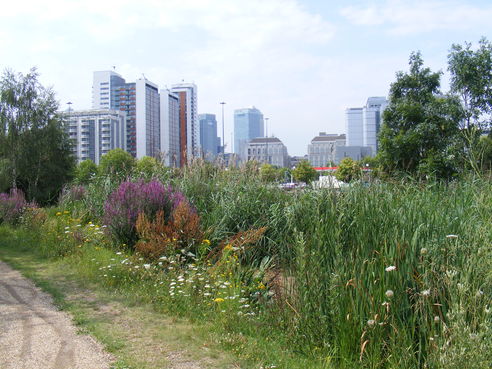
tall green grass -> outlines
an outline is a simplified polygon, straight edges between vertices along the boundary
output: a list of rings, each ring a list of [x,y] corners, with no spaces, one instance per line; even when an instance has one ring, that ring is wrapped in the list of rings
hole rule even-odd
[[[492,184],[488,180],[470,178],[446,184],[405,181],[401,183],[374,183],[369,186],[357,185],[341,190],[310,190],[286,193],[277,188],[263,184],[253,168],[231,168],[227,170],[200,164],[172,174],[166,173],[160,179],[184,192],[196,208],[212,248],[239,232],[254,228],[267,227],[265,235],[256,245],[249,247],[239,261],[245,270],[257,269],[267,261],[275,278],[264,281],[278,295],[271,300],[266,300],[259,326],[273,324],[282,331],[293,350],[338,367],[355,368],[459,368],[472,359],[476,368],[492,367],[492,227]],[[76,210],[97,218],[108,192],[116,184],[101,180],[90,185],[88,191],[92,196]]]

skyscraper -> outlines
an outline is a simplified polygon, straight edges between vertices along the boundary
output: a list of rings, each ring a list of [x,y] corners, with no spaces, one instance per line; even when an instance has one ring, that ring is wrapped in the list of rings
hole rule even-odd
[[[135,157],[140,158],[144,156],[152,156],[156,157],[160,151],[160,134],[159,97],[157,85],[144,78],[142,78],[133,83],[128,83],[117,73],[113,71],[94,71],[92,92],[93,94],[93,109],[114,109],[126,112],[127,116],[127,138],[126,147],[127,151]]]
[[[238,109],[234,111],[234,151],[241,159],[246,160],[247,156],[245,151],[247,142],[254,138],[264,137],[264,124],[263,115],[259,110],[254,107],[250,108]]]
[[[352,108],[346,109],[346,120],[347,142],[347,146],[359,146],[370,147],[372,151],[372,155],[376,155],[378,148],[378,142],[377,137],[382,121],[382,114],[388,103],[387,99],[384,97],[369,97],[365,106],[361,108]]]
[[[195,84],[191,83],[180,83],[172,86],[171,91],[179,96],[179,124],[180,146],[180,167],[186,165],[188,161],[194,157],[200,157],[201,152],[200,145],[200,128],[198,123],[197,110],[197,88]]]
[[[162,89],[160,92],[160,116],[161,138],[161,151],[164,156],[164,162],[167,166],[176,167],[180,167],[180,147],[179,124],[179,99],[177,95],[173,93],[168,89]]]
[[[198,116],[200,127],[200,143],[203,155],[206,160],[213,160],[217,156],[218,152],[218,143],[219,142],[217,135],[217,125],[216,116],[213,114],[199,114]]]

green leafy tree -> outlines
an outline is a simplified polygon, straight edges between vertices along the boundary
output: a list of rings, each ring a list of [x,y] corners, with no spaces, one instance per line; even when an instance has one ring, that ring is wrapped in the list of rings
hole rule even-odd
[[[335,177],[339,180],[346,182],[350,182],[353,180],[361,178],[361,169],[359,163],[355,161],[349,157],[345,157],[340,163],[335,173]]]
[[[81,162],[78,165],[75,172],[75,181],[80,184],[86,184],[90,182],[92,178],[93,178],[97,175],[98,171],[98,167],[97,166],[92,160],[88,159]]]
[[[410,68],[408,73],[398,72],[396,81],[391,85],[389,97],[389,104],[383,115],[383,124],[379,137],[380,150],[379,159],[384,170],[390,173],[401,171],[421,175],[432,175],[438,178],[448,178],[458,171],[461,166],[460,159],[463,155],[463,144],[459,126],[463,113],[460,103],[456,97],[442,95],[440,89],[440,80],[441,72],[436,73],[423,66],[423,61],[420,53],[412,53],[409,60]]]
[[[278,180],[279,178],[279,172],[273,165],[266,163],[260,167],[260,178],[265,182],[274,182]]]
[[[146,178],[150,178],[155,176],[162,170],[163,164],[159,163],[157,159],[148,156],[144,156],[136,161],[136,164],[134,170],[139,176]]]
[[[318,174],[316,171],[310,164],[307,160],[301,160],[296,167],[292,172],[294,179],[297,181],[308,183],[308,184],[314,180],[318,178]]]
[[[479,47],[473,51],[472,44],[466,42],[463,46],[458,44],[453,44],[448,57],[448,69],[451,75],[451,91],[459,96],[462,102],[465,114],[464,117],[465,127],[469,127],[473,125],[484,127],[490,125],[490,114],[492,111],[492,44],[483,37],[479,42]]]
[[[483,37],[479,42],[479,47],[474,50],[471,43],[466,43],[462,46],[457,44],[452,45],[448,58],[448,69],[451,75],[451,92],[459,96],[464,111],[463,128],[462,132],[467,146],[465,151],[467,162],[475,172],[480,173],[483,168],[483,160],[486,154],[483,150],[487,147],[481,137],[482,130],[491,126],[492,100],[492,44]]]
[[[110,175],[125,176],[129,176],[135,166],[135,159],[127,152],[120,148],[116,148],[101,156],[99,169],[101,174]]]
[[[48,203],[56,200],[63,185],[71,179],[75,163],[71,150],[71,143],[64,129],[62,117],[57,113],[58,107],[54,92],[49,88],[43,87],[38,81],[38,72],[33,68],[27,75],[17,74],[8,70],[4,72],[0,81],[0,156],[2,173],[7,179],[10,188],[19,188],[25,192],[29,200],[35,200],[42,204]]]

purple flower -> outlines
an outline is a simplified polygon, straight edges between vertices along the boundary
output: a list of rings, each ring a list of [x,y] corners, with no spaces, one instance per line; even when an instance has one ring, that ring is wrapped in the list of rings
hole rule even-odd
[[[137,241],[137,235],[135,227],[136,221],[139,214],[143,213],[152,219],[158,211],[163,210],[166,217],[170,216],[175,208],[183,201],[187,201],[184,195],[180,192],[175,190],[170,186],[166,186],[156,180],[145,183],[141,180],[137,182],[123,182],[114,192],[109,195],[104,207],[104,223],[108,226],[108,230],[113,238],[117,241],[125,244],[132,245]]]

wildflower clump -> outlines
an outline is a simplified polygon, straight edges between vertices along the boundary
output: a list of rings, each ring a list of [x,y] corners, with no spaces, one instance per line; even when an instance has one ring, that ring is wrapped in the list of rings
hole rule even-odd
[[[114,192],[110,194],[104,205],[104,224],[106,224],[110,235],[114,241],[127,244],[131,246],[135,245],[138,238],[136,227],[137,218],[139,214],[143,214],[153,220],[158,212],[162,210],[166,221],[181,202],[185,201],[184,195],[180,192],[175,190],[170,186],[165,186],[160,182],[155,180],[147,183],[142,181],[132,182],[123,182]]]
[[[0,193],[0,223],[5,222],[11,224],[16,224],[20,221],[21,217],[24,212],[28,207],[33,208],[38,207],[32,203],[28,203],[25,198],[24,194],[21,190],[17,189],[13,189],[8,193]]]

